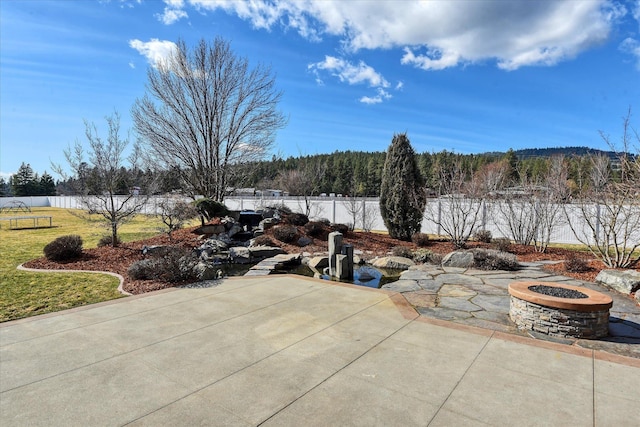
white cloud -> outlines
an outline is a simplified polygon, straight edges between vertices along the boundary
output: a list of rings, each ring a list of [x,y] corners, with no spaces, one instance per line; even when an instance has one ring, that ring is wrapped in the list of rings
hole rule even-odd
[[[130,61],[128,64],[130,67],[130,68],[135,69],[136,67],[135,68],[135,63],[134,63]]]
[[[392,95],[391,95],[383,89],[378,87],[377,91],[377,95],[373,97],[364,96],[360,98],[360,102],[371,105],[380,103],[384,101],[392,98]]]
[[[343,59],[326,55],[324,61],[307,65],[309,69],[317,73],[317,70],[323,70],[328,71],[334,76],[339,78],[341,82],[346,82],[351,85],[365,83],[372,87],[388,87],[389,83],[373,68],[362,61],[355,65]]]
[[[395,90],[402,90],[404,86],[404,83],[402,81],[398,81],[395,87]]]
[[[158,19],[166,25],[170,25],[174,23],[183,18],[187,18],[188,14],[184,10],[180,9],[170,8],[172,7],[165,7],[163,15],[158,15]]]
[[[551,1],[511,0],[476,0],[467,2],[406,0],[401,3],[389,0],[346,1],[342,0],[278,0],[227,1],[222,0],[167,1],[168,7],[176,13],[192,6],[201,12],[223,10],[250,22],[256,28],[269,30],[276,25],[297,31],[301,36],[314,40],[326,35],[339,37],[346,50],[403,48],[402,63],[429,70],[438,70],[463,64],[495,60],[500,68],[510,70],[533,65],[551,65],[572,58],[586,50],[605,41],[617,20],[627,12],[623,5],[611,0]],[[634,16],[640,15],[637,0]]]
[[[635,59],[636,63],[636,68],[640,71],[640,41],[636,40],[632,38],[626,38],[619,47],[621,51],[632,55]]]
[[[157,67],[159,63],[165,61],[176,48],[176,44],[170,41],[152,38],[149,42],[143,42],[137,39],[129,40],[129,46],[134,49],[147,58],[148,61],[152,66]]]

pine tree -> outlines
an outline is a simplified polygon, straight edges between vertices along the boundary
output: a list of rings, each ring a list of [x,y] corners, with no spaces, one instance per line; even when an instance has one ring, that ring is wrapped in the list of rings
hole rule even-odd
[[[407,136],[403,133],[394,135],[392,142],[387,152],[386,159],[384,164],[380,194],[380,206],[382,217],[391,237],[402,240],[409,241],[413,234],[420,231],[426,201],[424,187],[424,180],[419,171],[414,151]]]
[[[33,170],[30,165],[23,162],[16,173],[11,178],[11,185],[14,195],[19,197],[22,196],[28,196],[35,195],[33,193],[37,184]]]

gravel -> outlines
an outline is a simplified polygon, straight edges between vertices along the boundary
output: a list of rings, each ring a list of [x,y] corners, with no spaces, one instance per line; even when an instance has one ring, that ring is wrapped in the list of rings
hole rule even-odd
[[[528,289],[534,292],[542,294],[561,298],[576,299],[588,298],[588,295],[578,291],[570,289],[559,287],[555,287],[543,285],[536,285],[532,286],[529,286]]]

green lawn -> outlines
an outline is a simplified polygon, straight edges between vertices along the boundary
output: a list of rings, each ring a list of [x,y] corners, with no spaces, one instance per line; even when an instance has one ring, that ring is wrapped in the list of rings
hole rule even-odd
[[[43,247],[60,235],[77,234],[82,237],[85,249],[95,247],[100,238],[108,232],[95,216],[92,221],[87,221],[71,214],[70,210],[53,208],[33,208],[31,213],[0,213],[0,218],[27,215],[49,215],[53,217],[53,228],[24,229],[10,230],[8,221],[0,221],[0,301],[0,322],[51,312],[122,297],[117,290],[119,280],[110,276],[99,274],[73,273],[35,273],[18,271],[15,267],[29,260],[43,256]],[[159,232],[160,223],[155,217],[139,216],[121,228],[120,235],[122,241],[131,241],[152,236]],[[29,225],[29,220],[19,224]]]

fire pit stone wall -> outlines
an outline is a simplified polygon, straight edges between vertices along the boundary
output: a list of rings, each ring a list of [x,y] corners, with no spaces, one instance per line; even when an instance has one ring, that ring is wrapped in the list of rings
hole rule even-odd
[[[583,299],[561,298],[539,294],[528,289],[532,286],[541,284],[533,282],[518,282],[509,285],[510,301],[510,319],[521,329],[535,331],[553,336],[575,338],[597,339],[608,335],[609,311],[612,302],[608,296],[588,289],[558,284],[547,283],[543,285],[562,287],[577,290],[589,296]]]

